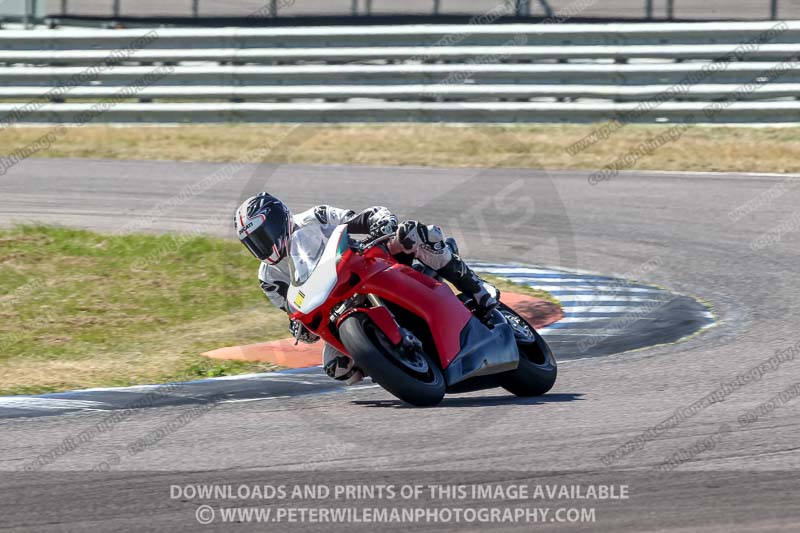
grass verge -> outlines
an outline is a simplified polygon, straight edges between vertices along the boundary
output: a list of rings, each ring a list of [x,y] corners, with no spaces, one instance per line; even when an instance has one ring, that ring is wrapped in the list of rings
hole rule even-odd
[[[106,236],[72,229],[20,227],[0,232],[0,296],[0,394],[38,393],[97,386],[118,386],[171,381],[266,370],[268,365],[210,360],[198,354],[222,346],[261,341],[286,336],[286,316],[266,303],[256,281],[257,263],[238,243],[203,236],[179,241],[169,236],[134,235]]]
[[[236,161],[255,150],[269,149],[265,160],[277,163],[408,165],[471,167],[505,166],[556,169],[599,169],[618,158],[631,154],[639,145],[669,130],[670,125],[628,125],[612,133],[608,138],[572,155],[566,150],[569,146],[600,128],[599,124],[577,125],[527,125],[467,126],[432,124],[364,124],[360,125],[193,125],[170,127],[114,127],[94,125],[68,129],[51,144],[47,142],[34,157],[49,157],[213,161]],[[800,127],[763,128],[695,126],[646,155],[629,159],[630,169],[653,170],[756,172],[800,172]],[[0,144],[4,154],[35,144],[49,128],[16,126],[0,132]]]
[[[287,316],[266,302],[256,280],[257,263],[238,242],[209,237],[181,237],[149,235],[125,235],[109,236],[67,228],[22,226],[0,232],[0,395],[41,393],[100,386],[121,386],[202,378],[270,370],[275,367],[257,363],[211,360],[199,354],[222,346],[239,345],[287,337]],[[501,290],[513,290],[547,298],[548,294],[498,280]]]

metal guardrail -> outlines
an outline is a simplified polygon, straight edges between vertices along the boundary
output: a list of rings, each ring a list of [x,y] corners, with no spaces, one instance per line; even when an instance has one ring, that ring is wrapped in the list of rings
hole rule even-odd
[[[339,4],[336,14],[354,17],[367,17],[382,13],[408,14],[413,13],[421,15],[440,16],[446,11],[477,15],[480,9],[501,8],[509,15],[524,17],[539,15],[550,17],[556,16],[562,5],[556,0],[498,0],[481,5],[475,1],[451,0],[434,0],[409,6],[407,2],[387,0],[376,2],[372,0],[352,0]],[[79,7],[74,0],[59,0],[56,6],[51,7],[51,13],[66,16],[97,15],[102,14],[119,19],[126,16],[157,16],[165,11],[181,16],[195,18],[214,15],[220,13],[218,3],[213,0],[163,0],[162,5],[142,7],[135,2],[124,2],[120,0],[81,0]],[[682,15],[688,11],[695,13],[699,10],[696,5],[690,10],[674,0],[626,0],[597,10],[609,18],[618,17],[641,16],[647,19],[661,17],[670,20]],[[274,18],[295,15],[299,12],[309,15],[322,15],[331,13],[331,6],[320,3],[314,9],[304,5],[302,10],[295,0],[263,0],[256,12],[262,17]],[[791,4],[791,0],[748,0],[748,8],[758,11],[763,19],[777,20],[781,7]],[[226,2],[230,15],[247,16],[252,8],[252,3],[230,0]]]
[[[670,122],[690,118],[711,122],[799,122],[800,73],[800,20],[776,23],[608,24],[604,25],[536,24],[370,27],[101,30],[2,31],[0,37],[0,99],[30,99],[29,104],[1,104],[0,122],[70,122],[94,104],[86,100],[114,102],[94,119],[112,122],[325,121],[423,120],[516,122],[521,121],[566,121],[583,122],[615,118],[631,106],[644,111],[629,120]],[[697,110],[723,101],[725,105],[715,113],[696,116]]]
[[[637,102],[658,97],[671,89],[674,85],[645,85],[625,87],[616,87],[605,85],[530,85],[508,84],[504,85],[452,85],[448,86],[414,85],[352,85],[330,86],[297,85],[277,86],[264,85],[248,86],[215,85],[180,87],[145,87],[135,94],[137,98],[148,100],[210,100],[237,101],[321,99],[327,101],[345,101],[358,98],[416,101],[431,100],[434,95],[442,100],[477,101],[542,98],[579,100],[584,99]],[[738,100],[766,100],[778,98],[793,98],[800,94],[800,83],[777,83],[766,86],[759,91],[740,95]],[[731,87],[726,84],[693,85],[689,90],[681,95],[682,101],[713,101],[724,100],[730,95]],[[0,99],[15,98],[44,98],[51,91],[51,87],[0,87]],[[119,91],[119,87],[77,87],[69,93],[71,98],[97,100],[114,97]]]
[[[769,39],[769,43],[800,43],[800,21],[787,21],[782,23],[766,22],[650,23],[572,24],[568,23],[530,24],[504,24],[356,26],[250,28],[157,28],[157,39],[147,45],[148,49],[281,48],[432,46],[439,48],[453,46],[500,46],[510,43],[545,46],[616,45],[739,44],[755,39],[779,24],[785,25]],[[116,50],[151,33],[154,29],[74,29],[61,28],[52,30],[0,30],[0,50]]]
[[[656,109],[642,110],[638,103],[532,103],[485,102],[435,103],[415,102],[331,103],[228,103],[118,104],[103,112],[103,121],[111,123],[163,123],[170,124],[193,123],[248,122],[268,123],[281,122],[441,122],[487,123],[569,122],[574,123],[601,122],[613,117],[634,115],[630,122],[651,122],[656,119],[667,119],[672,122],[746,123],[759,122],[800,122],[800,101],[770,103],[760,102],[736,102],[710,116],[703,112],[709,108],[705,102],[665,103]],[[50,104],[29,113],[28,123],[85,123],[81,117],[97,110],[93,104]],[[12,113],[15,108],[14,104],[0,104],[0,115]]]
[[[482,101],[541,98],[578,100],[587,99],[639,102],[666,94],[674,85],[607,86],[599,85],[528,85],[516,84],[494,85],[462,85],[436,86],[417,84],[387,86],[357,85],[325,86],[302,85],[286,86],[241,86],[225,85],[193,86],[167,86],[145,87],[136,93],[137,98],[149,100],[214,100],[231,101],[307,99],[321,99],[327,101],[346,101],[352,99],[359,99],[423,101],[434,99],[466,101]],[[719,101],[729,97],[732,87],[727,84],[700,84],[691,86],[681,97],[682,101]],[[766,100],[780,98],[794,98],[800,94],[800,83],[776,83],[768,85],[756,92],[740,94],[738,100]],[[29,86],[25,87],[0,87],[0,99],[14,98],[33,99],[46,97],[52,89],[48,86],[40,87]],[[97,100],[114,97],[119,91],[119,87],[107,86],[73,88],[69,94],[72,99],[92,99]]]
[[[233,63],[283,64],[302,61],[334,64],[350,62],[382,60],[400,62],[420,60],[451,62],[466,61],[476,57],[497,57],[508,62],[555,60],[599,59],[627,60],[644,58],[673,60],[712,59],[723,56],[732,48],[727,44],[708,44],[704,45],[643,45],[621,46],[589,45],[567,46],[503,46],[403,47],[252,48],[166,49],[137,49],[131,57],[140,62],[166,62],[175,63],[191,61]],[[108,50],[0,50],[0,63],[13,64],[30,64],[89,65],[103,61],[108,55]],[[800,43],[764,44],[754,50],[742,50],[741,58],[751,60],[779,59],[800,56]]]
[[[477,86],[482,83],[525,84],[549,85],[555,87],[566,84],[602,85],[611,88],[626,85],[678,84],[693,77],[702,79],[707,70],[704,63],[676,63],[608,64],[479,64],[379,65],[207,66],[174,66],[168,76],[158,81],[161,86],[190,86],[221,85],[236,86],[297,84],[330,87],[338,84],[384,86],[411,84],[425,84],[433,94],[441,87],[466,85]],[[82,67],[12,67],[0,69],[0,86],[40,86],[51,87],[66,86],[87,70]],[[732,92],[738,84],[752,82],[770,68],[771,63],[753,62],[734,62],[708,75],[713,81],[729,83]],[[114,87],[126,86],[152,71],[152,67],[137,66],[133,67],[117,67],[99,72],[92,76],[92,82]],[[800,81],[800,64],[787,63],[781,81]]]

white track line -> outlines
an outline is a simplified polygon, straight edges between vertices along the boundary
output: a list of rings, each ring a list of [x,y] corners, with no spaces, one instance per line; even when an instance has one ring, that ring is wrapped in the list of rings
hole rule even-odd
[[[623,305],[615,306],[597,306],[587,305],[585,306],[572,306],[563,308],[565,316],[570,316],[571,313],[580,313],[589,312],[601,314],[604,313],[620,313],[618,312],[634,314],[640,313],[646,306],[627,306]]]
[[[537,274],[554,275],[552,274],[574,276],[580,278],[584,277],[580,274],[575,272],[563,271],[559,271],[550,269],[546,269],[526,267],[504,267],[500,266],[486,265],[480,263],[476,263],[472,265],[477,271],[490,273],[491,274]],[[557,278],[548,278],[551,279],[559,279]]]
[[[606,316],[580,317],[571,317],[565,314],[565,317],[553,324],[563,324],[576,323],[591,322],[603,320],[608,321],[618,319],[626,317],[610,316]],[[639,319],[639,317],[631,317]]]
[[[560,302],[590,302],[594,301],[615,302],[623,302],[627,303],[631,302],[652,301],[661,301],[666,302],[670,299],[660,298],[653,298],[646,296],[626,296],[606,294],[604,295],[600,294],[600,295],[593,294],[591,295],[558,295],[557,297]]]
[[[272,396],[270,397],[252,398],[225,400],[219,403],[244,403],[262,401],[282,399],[290,398],[290,396]]]
[[[102,402],[83,400],[58,399],[38,397],[0,397],[0,408],[42,410],[46,411],[53,410],[88,409],[106,408],[110,406]]]
[[[591,284],[581,285],[553,285],[527,282],[526,285],[550,292],[561,291],[575,291],[573,292],[592,290],[600,295],[604,294],[645,293],[660,293],[664,295],[665,291],[654,288],[648,288],[630,287],[590,285]],[[503,278],[509,281],[514,282],[514,280]]]

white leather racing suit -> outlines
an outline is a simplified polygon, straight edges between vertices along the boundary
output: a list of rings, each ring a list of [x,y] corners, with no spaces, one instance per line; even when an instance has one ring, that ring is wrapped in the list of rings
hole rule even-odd
[[[381,217],[390,216],[388,208],[377,206],[366,210],[358,214],[354,211],[324,205],[320,205],[292,216],[294,228],[298,229],[312,224],[323,226],[323,233],[330,235],[335,227],[344,223],[348,223],[348,230],[354,234],[367,233],[371,224]],[[277,307],[288,312],[286,297],[291,278],[288,258],[285,258],[274,266],[262,261],[259,271],[259,278],[262,289],[271,302]]]
[[[292,220],[295,229],[314,224],[323,226],[323,233],[330,235],[335,227],[344,223],[348,223],[348,230],[354,234],[363,234],[368,233],[370,226],[380,219],[392,215],[387,208],[378,206],[365,210],[358,214],[353,211],[324,205],[320,205],[292,216]],[[288,313],[288,308],[286,297],[291,278],[288,258],[284,258],[279,263],[272,265],[265,262],[260,263],[259,278],[262,289],[272,304]],[[339,358],[349,358],[325,342],[323,349],[323,359],[322,364],[326,365],[333,360]],[[364,378],[362,372],[357,372],[344,381],[348,384],[354,384]],[[352,359],[347,367],[337,368],[336,372],[342,375],[349,373],[352,368]]]

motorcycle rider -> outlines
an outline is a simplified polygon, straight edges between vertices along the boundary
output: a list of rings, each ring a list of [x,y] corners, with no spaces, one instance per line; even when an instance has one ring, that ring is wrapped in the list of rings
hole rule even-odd
[[[255,257],[262,261],[259,271],[260,286],[272,304],[290,314],[286,297],[291,277],[287,259],[291,234],[297,228],[312,224],[321,225],[323,230],[330,230],[341,224],[347,224],[349,234],[367,234],[373,237],[395,234],[387,244],[389,251],[402,262],[409,264],[415,259],[432,269],[458,289],[474,298],[478,314],[486,314],[498,305],[499,291],[476,275],[446,243],[441,230],[438,226],[422,224],[416,221],[408,221],[398,224],[398,218],[385,207],[375,206],[360,212],[323,205],[316,206],[294,216],[284,203],[265,191],[245,200],[235,213],[235,226],[239,239]],[[355,367],[352,359],[326,343],[323,350],[323,363],[326,373],[334,379],[345,381],[348,385],[360,381],[363,377],[361,370]],[[298,321],[290,320],[289,328],[295,340],[307,343],[316,342],[320,338]]]

